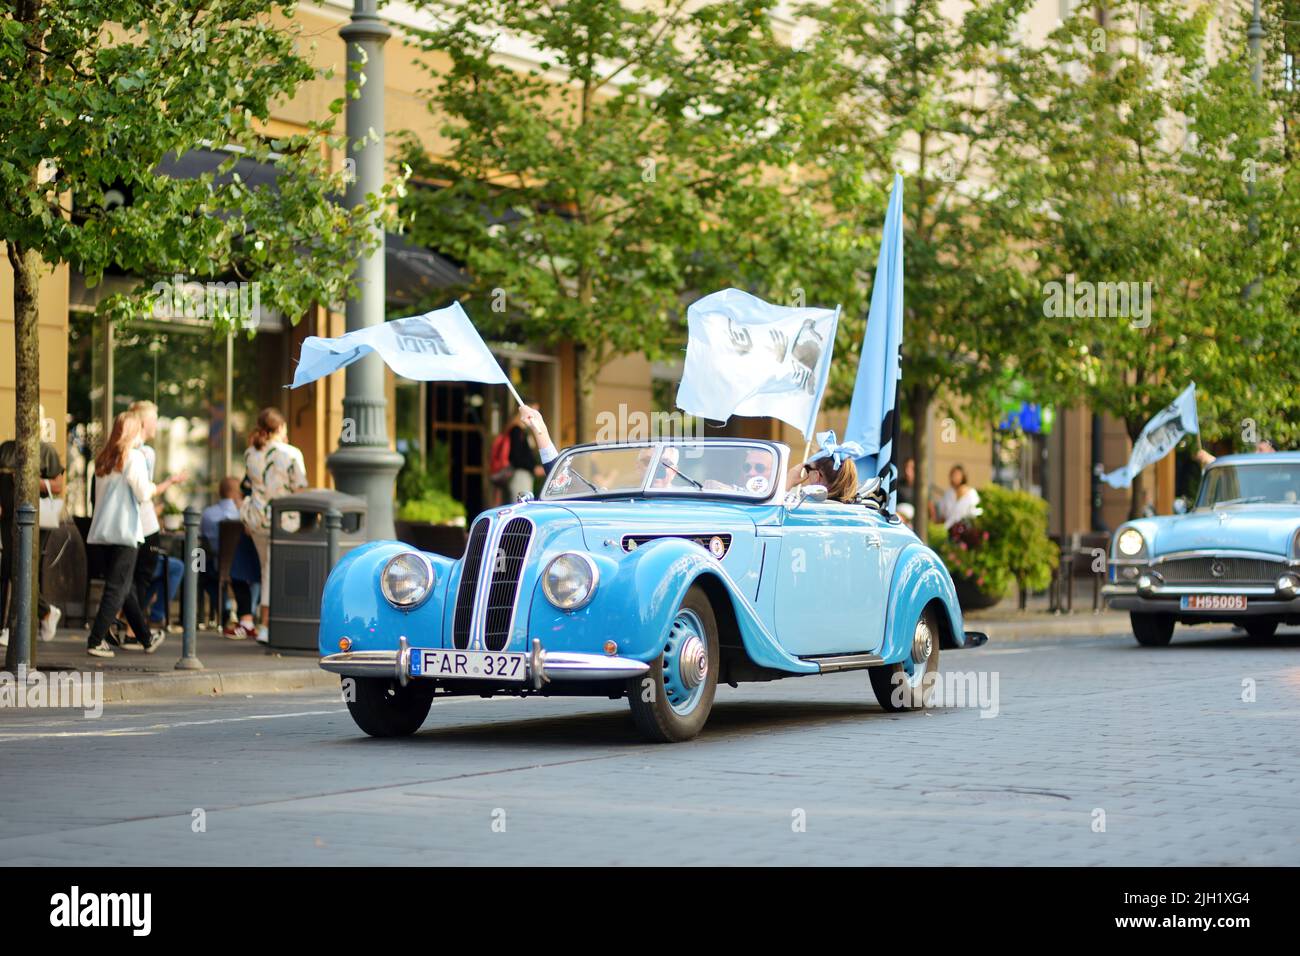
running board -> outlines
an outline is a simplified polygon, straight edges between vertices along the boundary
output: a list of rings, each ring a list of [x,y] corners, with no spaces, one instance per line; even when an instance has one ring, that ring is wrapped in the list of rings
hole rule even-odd
[[[844,671],[858,670],[880,665],[884,663],[883,658],[873,653],[864,653],[847,655],[818,657],[801,657],[800,660],[817,664],[822,674]]]

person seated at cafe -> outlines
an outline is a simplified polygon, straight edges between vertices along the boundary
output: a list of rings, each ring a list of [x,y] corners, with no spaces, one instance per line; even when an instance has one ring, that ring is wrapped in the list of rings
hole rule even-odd
[[[216,602],[220,560],[220,528],[222,521],[240,521],[239,508],[244,496],[240,479],[227,475],[220,482],[218,488],[219,500],[203,509],[200,522],[200,532],[209,550],[206,560],[209,593]],[[244,536],[230,571],[230,586],[235,598],[237,621],[223,626],[223,634],[233,640],[256,638],[257,630],[253,615],[250,570],[240,566],[249,564],[249,558],[243,553],[252,550],[251,560],[254,566],[251,570],[251,581],[260,579],[260,571],[256,565],[256,552],[251,547],[251,540]],[[225,607],[220,611],[224,619]]]

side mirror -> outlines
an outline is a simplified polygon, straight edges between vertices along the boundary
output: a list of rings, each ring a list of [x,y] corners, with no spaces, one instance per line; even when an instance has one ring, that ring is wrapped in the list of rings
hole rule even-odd
[[[1185,514],[1188,510],[1188,500],[1184,497],[1177,497],[1173,503],[1173,512],[1180,515]]]
[[[786,499],[786,506],[792,510],[796,509],[806,501],[817,503],[826,501],[828,494],[828,490],[824,485],[813,484],[811,485],[803,485],[793,491]]]

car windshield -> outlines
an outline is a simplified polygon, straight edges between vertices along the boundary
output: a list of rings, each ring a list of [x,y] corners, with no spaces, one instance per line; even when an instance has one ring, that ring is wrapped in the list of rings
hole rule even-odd
[[[554,466],[541,492],[542,500],[554,500],[641,494],[734,496],[763,501],[772,494],[778,464],[777,453],[771,445],[742,442],[649,442],[640,444],[580,448],[564,453]]]
[[[1300,502],[1300,463],[1262,463],[1216,465],[1207,470],[1197,504],[1197,508],[1210,508],[1227,505],[1252,503],[1293,504]]]

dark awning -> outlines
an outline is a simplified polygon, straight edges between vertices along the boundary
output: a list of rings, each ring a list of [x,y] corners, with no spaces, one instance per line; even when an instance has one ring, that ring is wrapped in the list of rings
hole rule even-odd
[[[430,249],[412,244],[399,234],[385,232],[386,304],[399,308],[422,304],[436,305],[441,291],[465,286],[469,278],[457,264]],[[216,174],[221,164],[229,160],[230,152],[211,149],[195,149],[178,156],[168,154],[157,167],[158,172],[173,178],[194,178],[206,174]],[[278,173],[273,165],[241,156],[231,171],[216,176],[216,181],[222,184],[231,182],[235,173],[251,188],[274,187]]]

